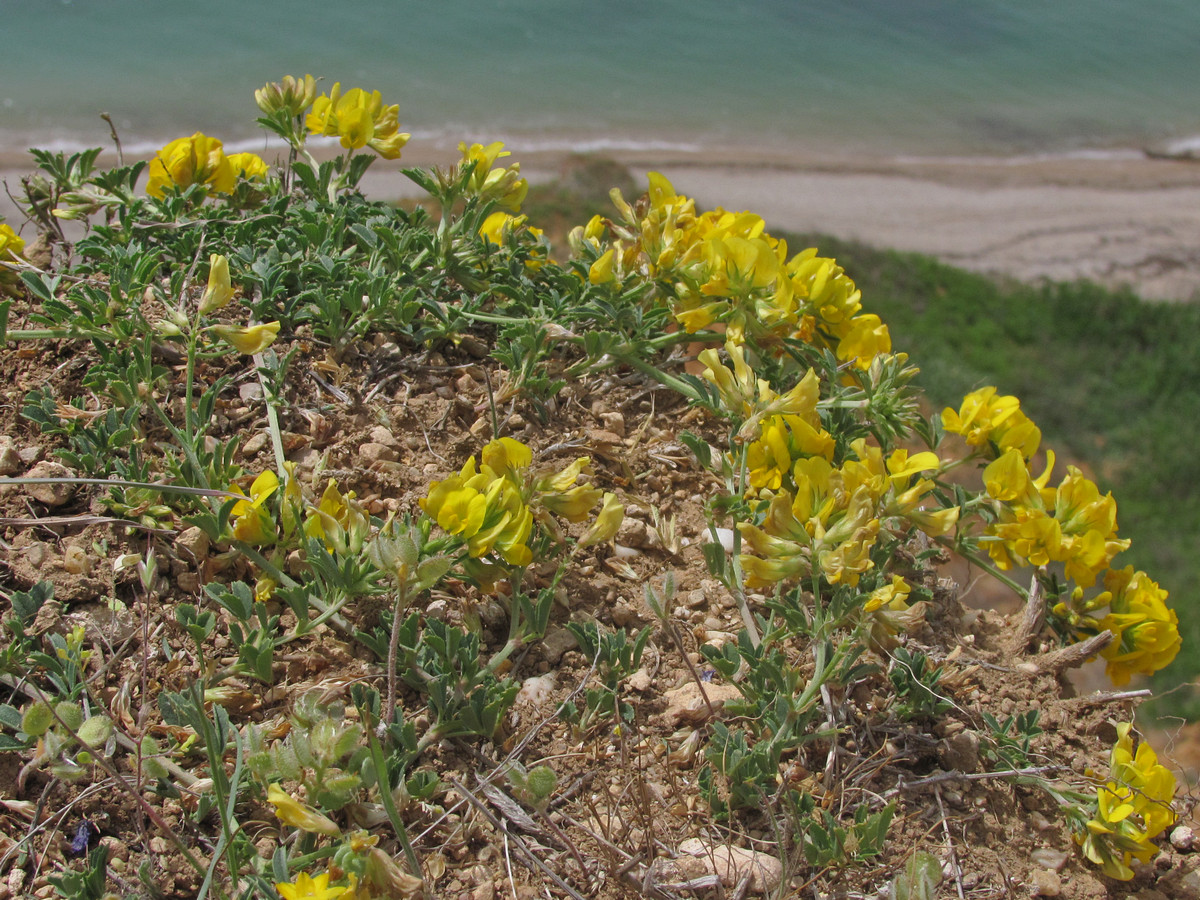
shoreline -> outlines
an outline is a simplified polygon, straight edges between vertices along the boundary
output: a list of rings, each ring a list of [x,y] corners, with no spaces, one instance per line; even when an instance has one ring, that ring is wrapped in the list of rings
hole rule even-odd
[[[695,198],[699,206],[754,211],[776,232],[823,233],[883,248],[927,254],[962,268],[1027,281],[1089,279],[1110,287],[1130,286],[1144,299],[1182,301],[1200,294],[1200,163],[1184,159],[1157,158],[1133,149],[1089,153],[1012,156],[842,156],[733,146],[671,147],[650,143],[646,148],[625,148],[596,153],[626,166],[640,181],[650,169],[666,175],[678,192]],[[449,142],[410,144],[400,161],[376,161],[362,182],[366,194],[385,201],[421,195],[400,171],[403,166],[450,165],[458,156],[456,145]],[[526,151],[513,142],[511,157],[533,183],[553,180],[573,153],[560,149]],[[20,190],[20,177],[34,170],[31,156],[0,152],[0,176],[14,195]],[[0,214],[18,230],[24,217],[5,193],[0,191]],[[102,164],[115,164],[115,154],[104,154]],[[270,160],[273,147],[258,149]]]

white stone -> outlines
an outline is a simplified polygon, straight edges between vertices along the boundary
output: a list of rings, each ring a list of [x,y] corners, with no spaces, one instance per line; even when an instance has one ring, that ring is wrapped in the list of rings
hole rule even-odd
[[[783,878],[783,866],[781,860],[770,854],[724,844],[711,844],[699,838],[693,838],[683,842],[679,847],[680,857],[674,862],[680,873],[688,880],[709,875],[716,875],[723,886],[730,889],[735,888],[748,876],[748,891],[772,895],[780,885]]]
[[[1170,834],[1170,842],[1175,849],[1182,852],[1186,852],[1192,850],[1194,846],[1194,832],[1189,826],[1181,825],[1172,830]]]

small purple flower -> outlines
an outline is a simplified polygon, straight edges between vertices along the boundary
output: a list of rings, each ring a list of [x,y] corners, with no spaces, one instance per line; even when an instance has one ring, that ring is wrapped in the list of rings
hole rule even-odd
[[[86,854],[93,839],[98,836],[99,832],[95,825],[87,819],[82,819],[70,844],[69,854],[73,856],[82,856]]]

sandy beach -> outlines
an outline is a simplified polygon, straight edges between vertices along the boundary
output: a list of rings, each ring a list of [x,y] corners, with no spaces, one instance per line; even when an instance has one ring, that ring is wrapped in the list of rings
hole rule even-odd
[[[1110,286],[1129,285],[1148,300],[1189,300],[1200,291],[1200,163],[1148,157],[1133,151],[1096,157],[852,159],[798,158],[749,154],[734,147],[702,152],[612,154],[637,176],[651,169],[665,174],[680,193],[695,197],[701,206],[751,210],[763,216],[773,231],[816,232],[860,240],[875,246],[926,253],[963,268],[1025,280],[1087,278]],[[367,175],[363,189],[382,200],[414,195],[418,190],[391,164],[380,160]],[[514,146],[514,155],[532,181],[554,178],[565,160],[561,153],[523,154]],[[404,152],[406,166],[452,162],[456,152],[432,148]],[[14,195],[20,191],[21,162],[9,156],[0,166],[0,176]],[[18,229],[24,217],[6,194],[0,192],[0,215]]]

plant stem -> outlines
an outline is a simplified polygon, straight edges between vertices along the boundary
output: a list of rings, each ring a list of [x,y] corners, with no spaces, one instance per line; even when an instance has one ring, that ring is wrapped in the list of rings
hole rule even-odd
[[[934,542],[959,555],[981,568],[1019,595],[1027,603],[1029,599],[1029,592],[1018,583],[1001,572],[993,565],[982,557],[977,551],[968,549],[953,541],[949,540],[944,536],[937,536],[933,538]]]

